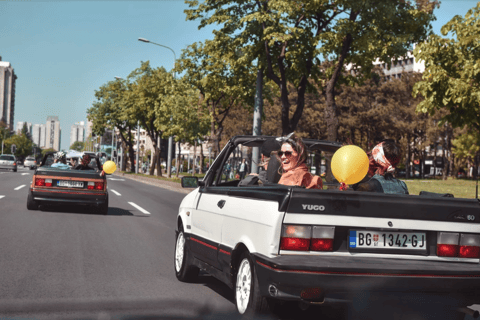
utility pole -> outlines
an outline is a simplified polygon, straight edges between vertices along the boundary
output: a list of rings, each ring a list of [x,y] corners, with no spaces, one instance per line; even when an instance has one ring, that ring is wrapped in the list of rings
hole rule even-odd
[[[263,84],[263,72],[260,67],[257,72],[256,91],[254,111],[253,124],[253,136],[261,135],[261,121],[263,105],[263,98],[262,94]],[[258,164],[260,160],[260,148],[255,146],[252,150],[252,163],[251,167],[252,169],[251,173],[258,173]]]
[[[140,130],[139,121],[137,121],[137,136],[136,153],[136,160],[135,173],[138,174],[139,160],[139,146],[140,134]]]

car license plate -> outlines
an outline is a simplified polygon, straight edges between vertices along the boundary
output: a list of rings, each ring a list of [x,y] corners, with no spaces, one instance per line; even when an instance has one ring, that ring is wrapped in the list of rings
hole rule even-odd
[[[84,184],[83,182],[79,181],[63,181],[61,180],[57,182],[57,186],[62,187],[68,187],[79,188],[83,188]]]
[[[397,249],[420,250],[426,250],[427,243],[426,242],[426,233],[400,232],[389,232],[366,230],[351,230],[349,236],[349,247],[352,248],[385,249]]]

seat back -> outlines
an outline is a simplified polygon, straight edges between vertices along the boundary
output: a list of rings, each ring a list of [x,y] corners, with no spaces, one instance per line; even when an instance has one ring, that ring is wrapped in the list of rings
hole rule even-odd
[[[281,175],[279,172],[279,170],[281,166],[281,161],[276,154],[272,154],[269,161],[267,169],[267,179],[269,183],[278,183],[281,177]]]

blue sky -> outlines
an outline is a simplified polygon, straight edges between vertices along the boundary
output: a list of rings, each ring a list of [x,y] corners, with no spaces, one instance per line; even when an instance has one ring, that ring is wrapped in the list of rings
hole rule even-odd
[[[163,1],[19,1],[0,0],[0,55],[3,60],[11,63],[18,78],[16,83],[15,126],[18,121],[25,121],[33,123],[45,123],[48,115],[58,116],[62,130],[61,149],[68,149],[70,141],[70,126],[76,122],[86,121],[86,110],[92,105],[95,90],[116,76],[125,77],[136,68],[140,66],[140,62],[149,60],[154,67],[163,66],[169,71],[175,62],[171,50],[137,41],[141,37],[171,47],[179,58],[182,50],[192,43],[212,38],[212,28],[197,30],[198,22],[186,22],[183,10],[188,7],[181,0]],[[468,10],[476,5],[477,1],[457,0],[443,0],[440,9],[436,10],[437,21],[433,24],[435,33],[439,33],[441,27],[455,15],[464,15]]]

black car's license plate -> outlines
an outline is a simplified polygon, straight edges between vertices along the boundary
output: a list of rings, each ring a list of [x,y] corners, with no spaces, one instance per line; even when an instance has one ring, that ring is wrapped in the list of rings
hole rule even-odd
[[[84,184],[82,181],[66,181],[60,180],[57,182],[57,186],[62,187],[83,188]]]
[[[368,230],[350,230],[349,237],[349,248],[381,249],[426,250],[427,243],[426,240],[426,233],[418,232],[391,232]]]

